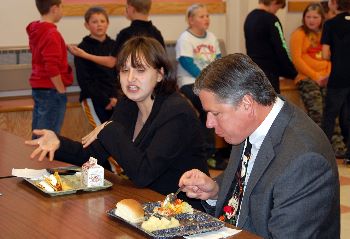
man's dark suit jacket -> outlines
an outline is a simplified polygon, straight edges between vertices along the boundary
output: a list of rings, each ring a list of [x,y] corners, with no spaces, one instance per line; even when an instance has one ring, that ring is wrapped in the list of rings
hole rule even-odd
[[[285,101],[284,105],[272,125],[262,144],[255,161],[245,192],[241,207],[238,226],[266,238],[330,238],[335,239],[340,237],[340,200],[338,171],[334,154],[330,144],[323,132],[306,114],[293,105]],[[227,195],[243,151],[244,142],[232,148],[229,164],[224,173],[217,178],[220,188],[218,199],[215,210],[211,208],[216,217],[220,216],[226,198],[233,195]],[[206,208],[210,211],[210,207]]]

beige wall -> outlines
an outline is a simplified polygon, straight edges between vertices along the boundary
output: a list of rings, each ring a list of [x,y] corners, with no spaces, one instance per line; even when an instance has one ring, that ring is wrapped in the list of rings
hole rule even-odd
[[[0,47],[9,46],[24,46],[28,44],[27,36],[25,30],[26,25],[31,21],[39,19],[39,14],[36,9],[34,0],[2,0],[0,6],[0,28],[1,30]],[[186,29],[187,25],[185,21],[184,15],[180,14],[174,15],[155,15],[150,18],[156,26],[160,29],[166,41],[167,40],[176,40],[182,32]],[[87,31],[83,26],[83,17],[64,17],[58,24],[59,29],[67,43],[78,43],[81,41],[82,37],[89,33]],[[211,25],[209,30],[215,33],[219,39],[226,39],[226,31],[225,27],[226,23],[226,18],[225,14],[213,14],[211,17]],[[131,23],[122,16],[110,16],[110,25],[108,33],[112,38],[115,38],[117,32]]]
[[[257,6],[258,0],[226,0],[227,6],[227,14],[215,14],[211,15],[211,25],[209,30],[213,32],[217,37],[225,40],[228,53],[239,52],[245,52],[245,48],[243,30],[244,19],[249,12]],[[0,6],[0,28],[2,32],[0,40],[0,47],[9,46],[24,46],[28,44],[25,28],[29,22],[39,18],[39,15],[36,9],[34,0],[3,0]],[[161,31],[166,40],[176,40],[180,34],[187,26],[182,14],[174,15],[154,15],[151,19],[154,23]],[[87,32],[83,26],[83,17],[64,17],[58,24],[59,29],[63,35],[67,43],[78,43]],[[284,28],[286,38],[289,42],[289,35],[300,23],[301,13],[288,13],[286,9],[279,11],[278,15]],[[121,29],[129,25],[129,22],[122,16],[112,16],[110,20],[110,25],[108,33],[114,39],[116,34]]]
[[[226,41],[227,49],[229,53],[237,52],[241,52],[245,53],[245,46],[243,28],[244,22],[247,15],[251,10],[255,9],[258,5],[258,0],[227,0],[227,12],[226,16],[227,24],[226,26],[227,30],[227,36]],[[282,24],[287,42],[289,43],[290,34],[293,32],[296,27],[300,25],[301,19],[301,12],[294,13],[288,12],[286,8],[279,10],[277,14]]]

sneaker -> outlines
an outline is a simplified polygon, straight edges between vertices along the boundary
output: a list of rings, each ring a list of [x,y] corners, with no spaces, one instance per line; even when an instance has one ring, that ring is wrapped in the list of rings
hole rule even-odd
[[[208,167],[212,169],[218,170],[222,170],[226,169],[228,162],[228,160],[226,159],[219,158],[221,159],[215,158],[215,155],[214,155],[208,159],[207,160]]]
[[[212,158],[207,159],[207,164],[209,168],[215,169],[216,167],[216,162],[215,158],[211,157]]]
[[[350,158],[344,158],[343,161],[344,159],[344,164],[347,165],[349,165],[350,163]]]
[[[342,150],[337,151],[335,153],[335,157],[338,159],[345,159],[346,157],[346,153]]]
[[[332,146],[335,153],[336,158],[340,159],[344,159],[346,156],[346,152],[347,150],[345,145],[343,141],[343,137],[340,135],[338,135],[334,134],[331,141],[332,142]]]

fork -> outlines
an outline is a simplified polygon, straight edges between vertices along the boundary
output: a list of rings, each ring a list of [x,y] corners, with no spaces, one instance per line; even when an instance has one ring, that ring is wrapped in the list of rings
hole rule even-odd
[[[180,191],[181,193],[182,187],[180,187],[175,193],[171,193],[167,195],[163,203],[163,205],[165,205],[169,203],[173,203],[177,198],[177,195]]]

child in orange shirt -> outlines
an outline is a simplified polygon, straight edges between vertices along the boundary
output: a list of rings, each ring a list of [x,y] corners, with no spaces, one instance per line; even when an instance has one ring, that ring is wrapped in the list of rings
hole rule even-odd
[[[291,36],[290,46],[292,59],[295,66],[298,72],[298,74],[295,81],[308,114],[314,121],[316,123],[317,123],[320,127],[323,113],[323,107],[324,89],[331,69],[331,65],[329,61],[322,58],[322,47],[320,41],[323,23],[325,19],[323,8],[319,3],[310,3],[303,12],[303,18],[302,22],[303,24],[294,31]]]

